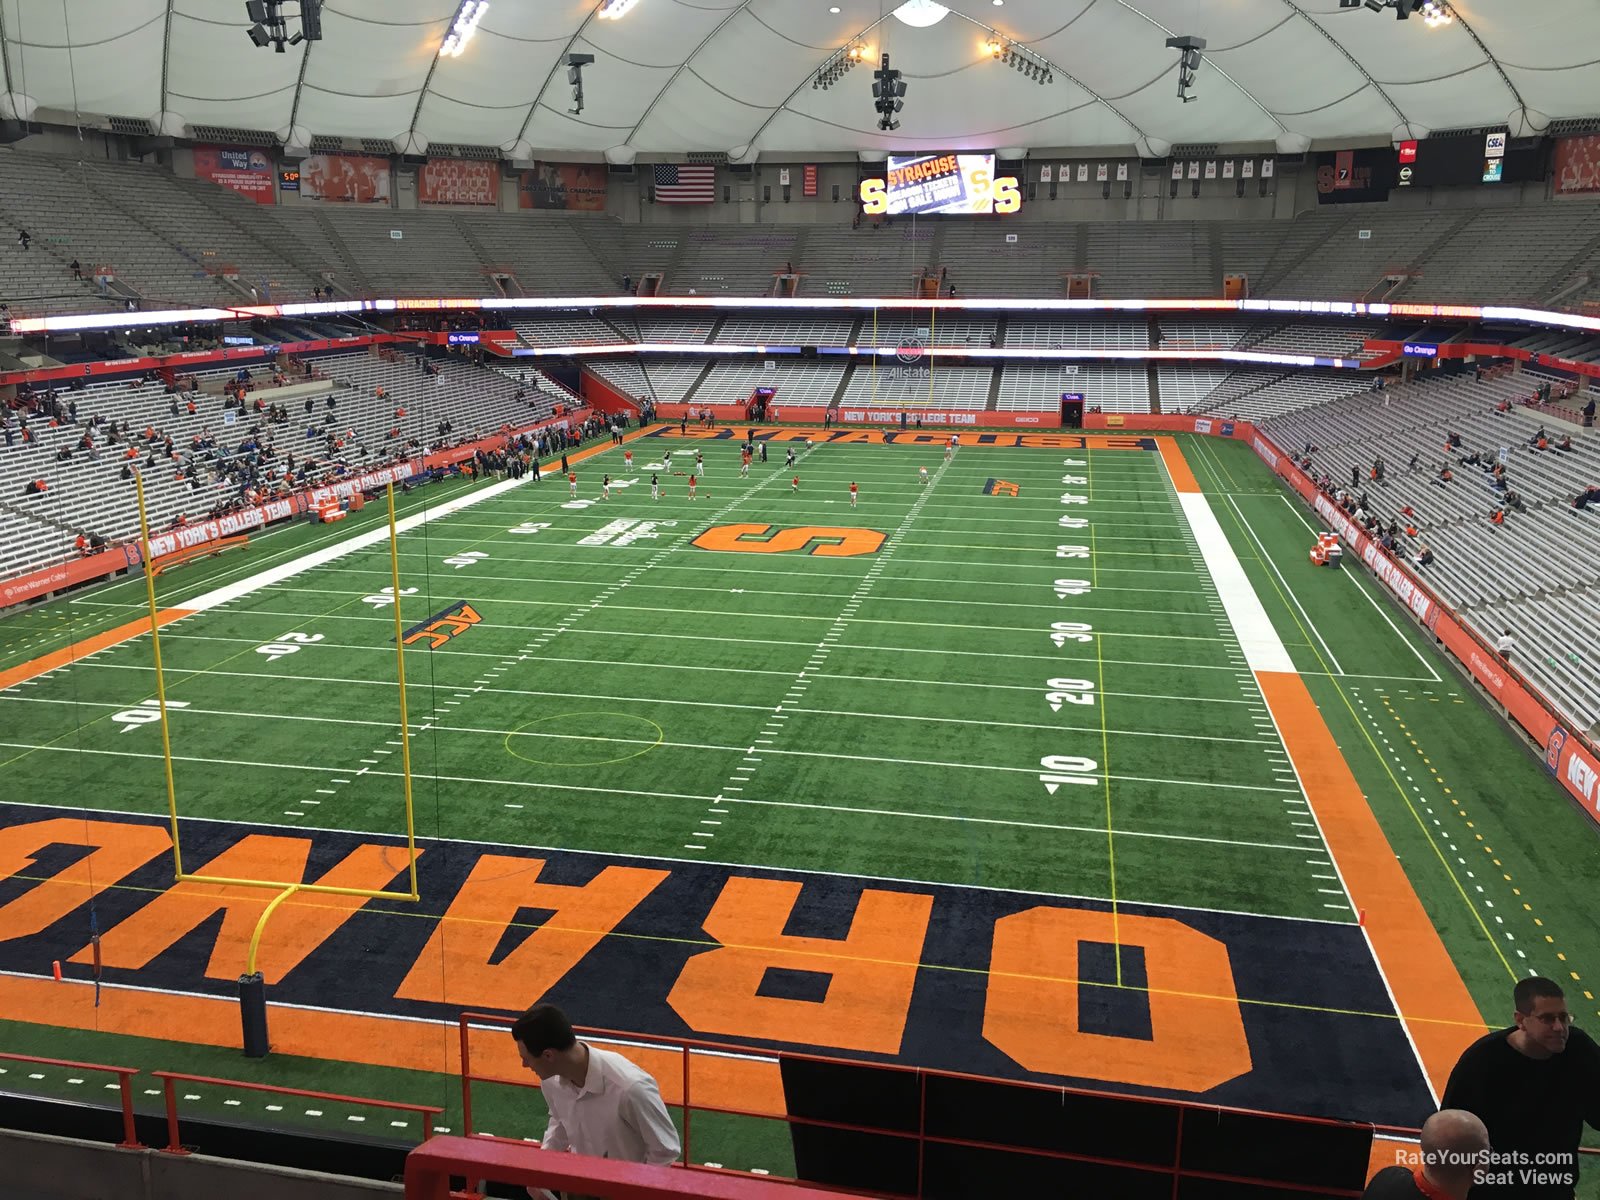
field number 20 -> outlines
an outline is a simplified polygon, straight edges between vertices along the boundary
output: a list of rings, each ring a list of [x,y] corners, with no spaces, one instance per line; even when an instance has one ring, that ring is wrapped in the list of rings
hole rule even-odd
[[[1059,712],[1063,704],[1093,705],[1095,684],[1091,681],[1071,678],[1051,678],[1046,685],[1049,690],[1045,697],[1053,711]]]

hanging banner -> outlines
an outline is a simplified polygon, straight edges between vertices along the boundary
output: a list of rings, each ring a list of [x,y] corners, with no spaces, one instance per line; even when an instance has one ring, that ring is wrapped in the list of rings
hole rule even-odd
[[[1097,164],[1096,175],[1096,182],[1107,182],[1109,177],[1109,171],[1108,164],[1104,163]]]
[[[1196,180],[1200,178],[1201,163],[1198,159],[1187,163],[1187,178],[1191,180]]]
[[[782,166],[779,170],[779,184],[782,188],[791,186],[791,181],[790,168]]]
[[[1125,182],[1129,179],[1128,170],[1128,164],[1125,162],[1118,162],[1116,170],[1116,179],[1120,182]]]
[[[1225,179],[1231,179],[1235,177],[1235,163],[1232,159],[1223,161],[1222,177]]]
[[[1218,175],[1218,163],[1214,160],[1208,160],[1205,164],[1205,168],[1204,177],[1209,180],[1216,179]]]
[[[372,204],[390,204],[390,160],[381,157],[328,154],[317,154],[305,158],[301,165],[301,194],[307,198],[333,202]]]
[[[1076,182],[1088,182],[1088,163],[1078,163],[1076,170]]]
[[[418,201],[423,204],[497,206],[499,197],[499,167],[497,162],[455,159],[430,159],[418,172]]]
[[[1172,165],[1171,176],[1172,180],[1180,180],[1183,178],[1184,166],[1181,161],[1174,161]]]
[[[818,168],[814,163],[803,166],[802,183],[802,194],[807,197],[815,197],[818,193]]]
[[[1249,179],[1254,177],[1255,160],[1247,159],[1242,162],[1241,175],[1242,178]]]
[[[1555,192],[1562,195],[1600,193],[1600,135],[1588,135],[1558,140],[1555,147],[1554,164]]]
[[[260,204],[272,204],[274,200],[274,166],[264,151],[208,145],[194,146],[193,155],[196,176],[234,191]]]
[[[1274,177],[1275,160],[1271,158],[1264,158],[1261,164],[1261,178],[1270,178]]]
[[[1045,164],[1040,167],[1039,182],[1049,183],[1053,181],[1053,170],[1051,165]]]
[[[604,164],[553,163],[540,161],[532,169],[521,171],[518,186],[518,207],[526,209],[602,212],[606,210],[608,177]]]

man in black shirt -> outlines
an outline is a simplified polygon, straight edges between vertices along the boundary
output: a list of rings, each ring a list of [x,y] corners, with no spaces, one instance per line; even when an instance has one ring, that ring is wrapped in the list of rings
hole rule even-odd
[[[1364,1200],[1465,1200],[1482,1165],[1483,1152],[1489,1148],[1489,1135],[1482,1121],[1471,1113],[1453,1109],[1445,1109],[1432,1115],[1422,1127],[1420,1150],[1411,1152],[1416,1161],[1409,1161],[1403,1156],[1401,1164],[1386,1168],[1374,1175],[1363,1194]]]
[[[1464,1109],[1482,1118],[1489,1132],[1493,1156],[1473,1194],[1474,1200],[1571,1200],[1577,1180],[1577,1153],[1584,1121],[1600,1128],[1600,1046],[1585,1032],[1573,1027],[1562,989],[1548,978],[1532,977],[1520,980],[1514,990],[1515,1026],[1486,1035],[1465,1050],[1450,1076],[1443,1099],[1443,1107]]]

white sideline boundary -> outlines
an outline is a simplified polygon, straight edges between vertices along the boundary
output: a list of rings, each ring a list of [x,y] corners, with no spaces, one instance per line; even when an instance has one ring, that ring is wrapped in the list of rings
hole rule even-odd
[[[361,533],[207,592],[172,607],[198,613],[229,603],[263,587],[278,583],[388,540],[389,529],[386,521],[382,526]],[[473,490],[418,513],[398,520],[395,527],[397,535],[407,533],[434,520],[444,518],[489,500],[495,499],[526,482],[520,479],[501,481]]]

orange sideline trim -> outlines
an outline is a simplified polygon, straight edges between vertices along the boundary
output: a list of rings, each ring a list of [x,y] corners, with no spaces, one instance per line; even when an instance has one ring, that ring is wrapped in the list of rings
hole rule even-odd
[[[130,640],[150,630],[149,618],[141,618],[105,631],[0,672],[0,691],[74,662],[83,657]],[[174,621],[193,615],[193,611],[181,608],[168,608],[157,611],[157,626],[162,627]]]
[[[1171,437],[1157,437],[1156,440],[1160,454],[1177,492],[1199,494],[1202,490],[1178,445]]]
[[[1488,1030],[1476,1005],[1374,815],[1301,677],[1290,672],[1254,672],[1357,911],[1364,911],[1367,936],[1435,1094],[1439,1096],[1462,1050]]]

